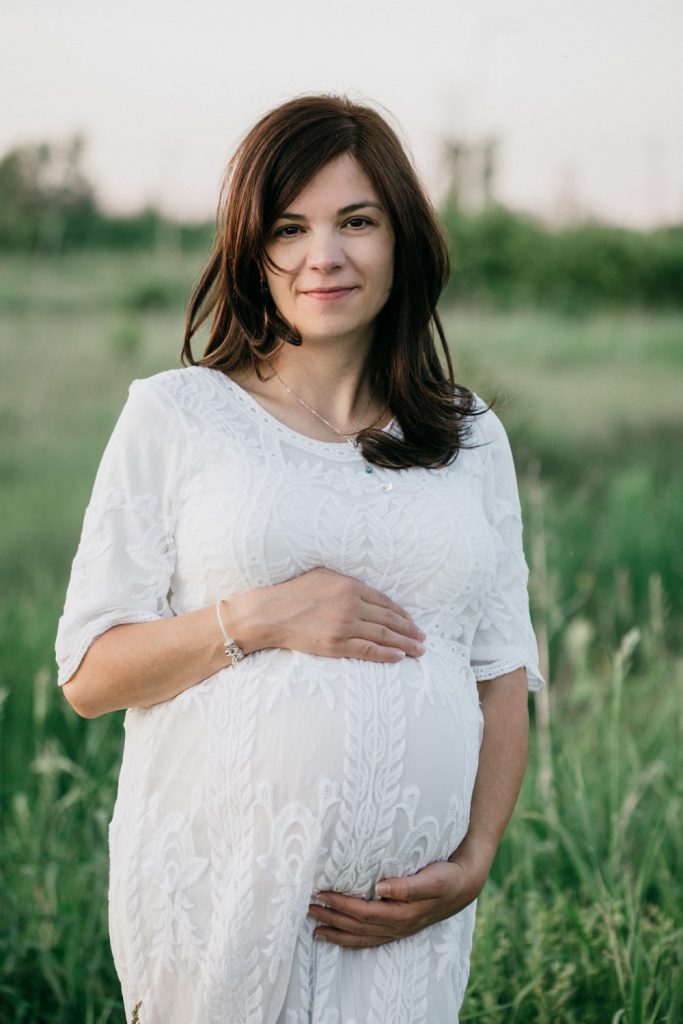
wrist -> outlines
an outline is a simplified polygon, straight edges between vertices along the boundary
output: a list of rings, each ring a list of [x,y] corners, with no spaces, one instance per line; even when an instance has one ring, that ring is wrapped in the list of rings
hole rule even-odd
[[[276,646],[272,641],[271,631],[263,610],[263,593],[265,587],[220,600],[221,618],[226,631],[230,637],[244,653],[245,656],[267,647]]]
[[[465,861],[475,864],[480,871],[488,875],[497,851],[498,843],[492,836],[482,835],[468,832],[458,847],[448,858],[449,862]]]

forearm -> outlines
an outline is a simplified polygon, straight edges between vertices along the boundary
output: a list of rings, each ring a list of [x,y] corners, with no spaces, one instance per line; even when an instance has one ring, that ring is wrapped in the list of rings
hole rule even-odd
[[[250,590],[222,602],[222,617],[227,631],[246,655],[265,648],[290,649],[325,657],[356,657],[373,661],[396,661],[398,656],[420,656],[424,651],[421,632],[407,613],[386,595],[352,578],[320,566],[289,580]],[[153,622],[125,624],[112,627],[95,640],[73,677],[64,686],[65,696],[80,714],[87,718],[124,708],[149,706],[167,700],[226,666],[223,641],[213,605],[198,611]]]
[[[473,794],[468,832],[462,844],[448,859],[453,860],[470,852],[491,863],[516,803],[521,788],[527,759],[528,739],[527,679],[525,669],[518,669],[511,673],[478,684],[484,720],[484,729],[477,774]]]
[[[108,630],[95,640],[75,673],[63,688],[65,696],[80,715],[90,718],[112,711],[135,707],[146,707],[170,699],[228,665],[214,605],[193,612],[156,621],[118,625]],[[226,630],[246,654],[271,645],[269,632],[263,621],[258,591],[250,591],[222,602],[222,615]]]

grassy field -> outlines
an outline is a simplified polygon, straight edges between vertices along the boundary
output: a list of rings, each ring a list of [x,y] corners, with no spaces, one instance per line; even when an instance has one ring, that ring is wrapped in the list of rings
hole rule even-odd
[[[526,544],[532,567],[532,596],[543,659],[549,664],[550,704],[535,704],[530,764],[522,796],[482,898],[463,1021],[655,1024],[683,1020],[683,795],[681,638],[683,505],[680,371],[683,360],[683,317],[624,312],[569,319],[532,310],[499,315],[459,308],[445,318],[459,377],[496,405],[514,444],[526,517]],[[53,644],[70,565],[97,463],[131,380],[178,364],[184,304],[201,257],[162,252],[115,256],[76,255],[54,263],[4,262],[0,267],[0,313],[3,524],[0,533],[0,806],[2,817],[0,864],[0,1021],[93,1024],[124,1020],[106,934],[106,828],[111,813],[122,736],[120,714],[89,722],[78,720],[56,689]]]

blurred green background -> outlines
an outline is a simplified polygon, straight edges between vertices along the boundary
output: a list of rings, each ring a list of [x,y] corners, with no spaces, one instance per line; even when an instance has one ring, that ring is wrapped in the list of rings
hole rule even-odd
[[[550,682],[549,693],[531,699],[534,724],[525,789],[481,900],[471,982],[460,1020],[488,1022],[674,1022],[683,1019],[682,638],[683,513],[681,383],[683,360],[683,228],[637,233],[589,221],[556,231],[493,203],[477,213],[466,213],[452,200],[441,211],[452,241],[454,274],[441,306],[459,379],[496,404],[513,444],[523,500],[535,622]],[[86,722],[77,718],[57,691],[53,645],[68,576],[97,464],[131,380],[179,364],[184,308],[211,242],[211,226],[174,224],[150,209],[136,217],[114,218],[101,213],[73,152],[72,175],[56,186],[49,181],[50,148],[28,147],[0,160],[0,312],[3,519],[0,534],[0,815],[0,1021],[101,1023],[124,1019],[106,933],[107,836],[122,741],[121,715]]]

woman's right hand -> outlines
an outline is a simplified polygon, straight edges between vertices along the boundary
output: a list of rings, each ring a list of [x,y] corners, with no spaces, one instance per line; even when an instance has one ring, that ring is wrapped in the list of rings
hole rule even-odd
[[[424,653],[424,634],[405,610],[382,592],[355,579],[324,567],[317,568],[279,584],[250,591],[248,595],[252,613],[264,624],[264,646],[285,648],[327,657],[352,658],[378,662],[397,662],[407,655],[417,657]]]

